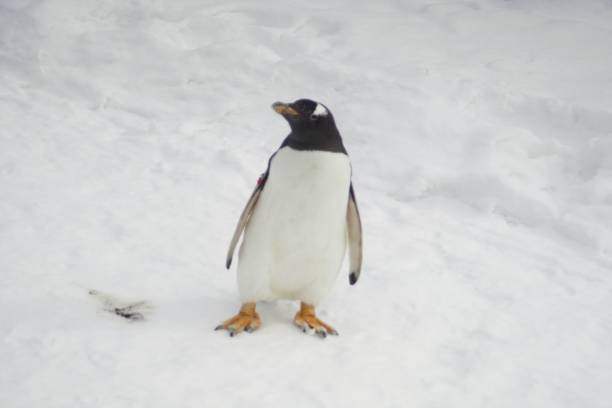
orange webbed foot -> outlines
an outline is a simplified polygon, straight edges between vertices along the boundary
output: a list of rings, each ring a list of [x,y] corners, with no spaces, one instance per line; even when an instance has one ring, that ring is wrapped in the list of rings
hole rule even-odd
[[[255,303],[244,303],[242,306],[238,314],[218,325],[214,330],[227,330],[231,338],[240,332],[245,331],[250,333],[258,329],[261,325],[261,320],[255,309]]]
[[[307,332],[310,329],[314,330],[315,334],[324,339],[328,334],[337,336],[339,333],[332,327],[316,317],[315,313],[314,306],[302,302],[301,305],[300,311],[295,315],[294,322],[303,332]]]

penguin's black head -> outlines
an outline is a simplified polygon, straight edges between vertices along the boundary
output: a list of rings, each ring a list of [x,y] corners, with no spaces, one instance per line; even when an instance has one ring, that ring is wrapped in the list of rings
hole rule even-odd
[[[337,129],[334,119],[329,109],[322,104],[308,99],[300,99],[292,103],[287,103],[277,102],[272,105],[273,109],[287,120],[291,128],[291,132],[280,147],[288,146],[294,149],[301,150],[315,150],[346,153],[340,134]]]
[[[324,129],[331,126],[335,128],[335,124],[332,114],[323,104],[307,99],[299,99],[292,103],[288,103],[277,102],[272,105],[273,109],[287,120],[292,130],[296,130],[301,129],[305,130],[318,129]]]

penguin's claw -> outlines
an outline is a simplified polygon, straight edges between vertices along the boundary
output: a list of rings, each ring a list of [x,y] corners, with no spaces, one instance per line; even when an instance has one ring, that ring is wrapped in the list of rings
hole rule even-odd
[[[255,311],[255,304],[245,304],[237,315],[225,321],[214,329],[219,330],[224,329],[228,331],[231,338],[243,331],[251,333],[260,327],[261,323],[259,316]]]
[[[328,334],[337,336],[339,334],[335,329],[316,317],[313,306],[302,303],[301,310],[295,315],[294,322],[305,334],[309,331],[308,329],[314,330],[314,333],[321,338],[326,338]]]

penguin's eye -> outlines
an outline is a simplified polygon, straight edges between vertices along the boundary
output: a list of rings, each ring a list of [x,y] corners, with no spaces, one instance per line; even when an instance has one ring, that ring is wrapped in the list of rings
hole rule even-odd
[[[311,121],[314,121],[318,119],[319,118],[317,114],[316,116],[313,112],[313,114],[311,114],[309,118],[310,118]]]

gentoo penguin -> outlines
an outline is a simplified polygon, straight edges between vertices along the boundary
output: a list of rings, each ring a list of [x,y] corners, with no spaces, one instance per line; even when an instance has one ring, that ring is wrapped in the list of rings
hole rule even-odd
[[[261,320],[256,311],[256,302],[284,299],[301,301],[301,306],[293,322],[306,333],[308,327],[321,337],[338,334],[335,329],[315,316],[315,307],[332,288],[342,264],[348,240],[350,261],[349,284],[356,284],[360,273],[362,257],[362,238],[360,217],[351,180],[351,164],[332,114],[323,104],[305,98],[291,103],[275,102],[271,107],[286,119],[292,130],[269,160],[267,170],[261,176],[240,217],[227,253],[226,266],[230,267],[235,247],[244,231],[244,236],[239,251],[238,284],[242,307],[237,315],[225,321],[215,328],[228,330],[231,336],[243,331],[252,332],[261,326]]]

